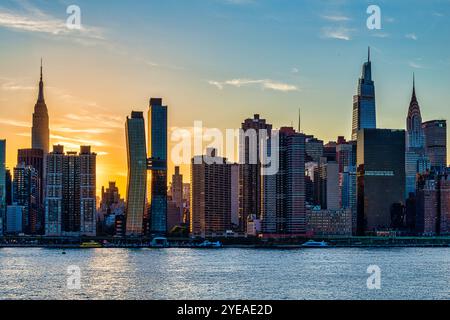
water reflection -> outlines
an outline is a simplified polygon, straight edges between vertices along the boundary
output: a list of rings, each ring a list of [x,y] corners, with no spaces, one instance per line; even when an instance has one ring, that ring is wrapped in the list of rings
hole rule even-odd
[[[41,249],[18,249],[6,248],[0,250],[0,299],[198,299],[449,299],[450,248],[352,249],[300,250],[279,251],[275,250],[226,249],[218,250],[166,249],[161,250],[141,249],[109,249],[67,250],[64,256],[61,250]],[[379,265],[382,271],[382,289],[374,291],[366,288],[367,267],[374,264]],[[70,264],[81,268],[81,290],[71,290],[67,289],[67,268]]]

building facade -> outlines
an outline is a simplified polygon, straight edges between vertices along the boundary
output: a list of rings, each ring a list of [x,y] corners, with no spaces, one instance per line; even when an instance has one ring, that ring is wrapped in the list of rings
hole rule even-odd
[[[81,146],[79,154],[75,152],[68,152],[65,155],[63,146],[54,146],[53,151],[48,154],[46,162],[47,184],[47,189],[45,203],[45,228],[47,236],[96,236],[96,231],[96,154],[91,152],[90,146]]]
[[[146,209],[146,194],[147,172],[147,155],[146,150],[145,127],[144,117],[142,112],[135,112],[133,111],[130,118],[127,117],[126,124],[127,157],[128,163],[127,190],[126,213],[126,234],[130,236],[139,236],[143,234],[143,220]]]
[[[149,145],[148,151],[149,159],[149,203],[149,234],[162,235],[167,234],[167,128],[167,123],[168,107],[162,104],[162,99],[158,98],[151,98],[148,116],[148,131],[149,137],[148,141]]]
[[[271,237],[284,237],[304,235],[306,231],[305,210],[305,135],[298,133],[292,128],[281,128],[278,133],[279,143],[279,150],[278,154],[279,162],[279,168],[278,173],[271,175],[265,174],[263,179],[262,200],[261,229],[264,236]]]
[[[430,166],[433,171],[438,173],[442,173],[446,170],[447,164],[447,127],[446,120],[432,120],[432,121],[423,122],[422,126],[424,131],[425,141],[426,154],[430,161]]]
[[[247,119],[241,124],[242,134],[239,141],[240,147],[239,189],[239,226],[241,231],[246,231],[246,227],[249,217],[255,217],[259,219],[261,214],[261,191],[262,186],[261,163],[261,153],[266,151],[261,149],[264,145],[270,147],[270,138],[272,129],[272,125],[268,123],[257,114],[251,119]],[[267,142],[262,143],[260,139],[267,139]]]
[[[316,236],[352,236],[352,214],[350,209],[329,210],[318,207],[308,207],[306,210],[307,233]]]
[[[0,236],[3,234],[4,230],[4,223],[6,219],[6,163],[6,140],[0,140]]]
[[[394,227],[392,216],[397,205],[404,204],[405,186],[405,130],[375,129],[363,129],[358,133],[357,154],[357,231],[359,235],[381,231],[392,230]]]
[[[213,234],[224,234],[231,229],[231,171],[232,165],[224,158],[218,157],[215,149],[209,149],[207,154],[208,160],[205,160],[205,156],[197,156],[192,159],[191,166],[191,205],[190,232],[192,236],[196,236],[207,237]]]
[[[13,192],[13,202],[19,206],[23,207],[23,232],[28,235],[33,235],[40,234],[42,230],[43,217],[41,215],[41,202],[40,197],[41,193],[40,188],[41,185],[38,172],[34,167],[25,165],[24,163],[19,163],[14,169]]]

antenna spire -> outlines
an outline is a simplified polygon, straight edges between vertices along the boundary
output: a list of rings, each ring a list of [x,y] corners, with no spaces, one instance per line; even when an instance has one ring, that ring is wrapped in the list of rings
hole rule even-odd
[[[370,45],[368,48],[368,62],[370,62],[371,54],[370,49]]]

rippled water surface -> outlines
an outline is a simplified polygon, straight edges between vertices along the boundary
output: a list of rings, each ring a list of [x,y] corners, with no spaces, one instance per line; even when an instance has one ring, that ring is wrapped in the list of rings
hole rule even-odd
[[[172,249],[158,250],[142,249],[138,250],[118,249],[68,250],[64,256],[61,250],[53,249],[3,248],[0,252],[0,299],[212,299],[450,299],[450,248],[341,249],[283,250],[228,249],[216,250]],[[368,276],[367,269],[369,265],[378,265],[381,270],[381,290],[369,290],[366,284]],[[67,289],[67,268],[74,265],[81,269],[81,290],[71,290]]]

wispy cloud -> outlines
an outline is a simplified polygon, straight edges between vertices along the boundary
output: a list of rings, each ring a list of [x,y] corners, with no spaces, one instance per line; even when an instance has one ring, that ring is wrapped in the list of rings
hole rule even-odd
[[[408,39],[413,40],[415,41],[419,39],[418,38],[416,34],[414,33],[409,33],[411,34],[407,34],[404,36]]]
[[[352,20],[348,17],[343,15],[321,15],[321,18],[326,19],[324,20],[339,22],[349,21]]]
[[[408,65],[413,68],[418,69],[423,69],[424,67],[423,65],[413,61],[409,61]]]
[[[390,34],[386,33],[374,32],[376,33],[372,33],[372,36],[378,38],[389,38],[390,36]]]
[[[81,42],[89,40],[92,41],[104,40],[103,32],[100,28],[84,25],[83,24],[80,30],[72,30],[66,27],[66,21],[56,18],[43,12],[27,3],[27,6],[23,5],[24,9],[24,12],[16,12],[0,8],[0,27],[18,31],[40,33],[55,36],[71,36],[73,40]]]
[[[1,85],[1,89],[5,91],[18,91],[29,90],[33,90],[36,88],[32,86],[27,86],[19,84],[15,82],[6,82]]]
[[[259,86],[263,89],[267,89],[271,90],[284,92],[299,91],[298,87],[294,85],[275,81],[268,79],[252,79],[242,78],[240,79],[234,79],[221,82],[219,81],[208,81],[208,83],[215,86],[221,90],[226,86],[230,86],[239,88],[246,86]]]
[[[18,121],[10,119],[4,118],[0,118],[0,124],[1,124],[9,126],[27,128],[31,128],[31,124],[23,121]]]
[[[340,40],[349,41],[351,40],[351,34],[350,34],[352,30],[348,28],[344,27],[326,27],[322,29],[322,37],[327,38]]]

